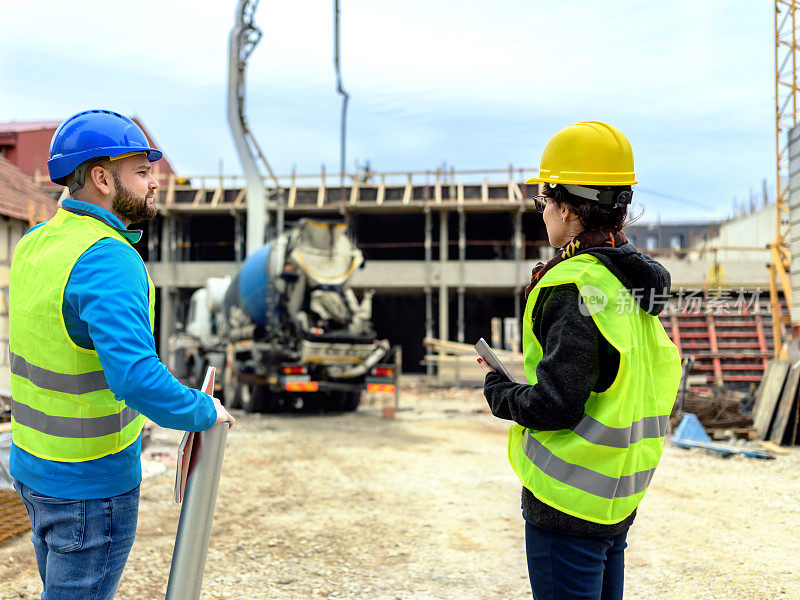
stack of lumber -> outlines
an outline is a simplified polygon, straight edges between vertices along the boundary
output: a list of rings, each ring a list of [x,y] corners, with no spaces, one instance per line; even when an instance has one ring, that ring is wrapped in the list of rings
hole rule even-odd
[[[455,357],[466,356],[471,357],[474,361],[477,355],[473,344],[461,343],[453,341],[425,337],[422,344],[431,351],[449,356],[451,360]],[[494,353],[505,363],[507,361],[522,361],[522,354],[518,352],[513,352],[497,348],[493,348]],[[425,360],[439,360],[439,355],[426,355]]]
[[[479,383],[483,381],[484,376],[476,362],[478,357],[473,344],[462,343],[434,338],[425,338],[422,343],[427,349],[427,353],[424,357],[423,363],[436,365],[438,373],[440,378],[452,379],[456,383],[466,382]],[[493,348],[496,355],[513,374],[518,381],[525,381],[522,353]]]
[[[793,445],[800,442],[798,427],[800,420],[800,402],[798,402],[798,389],[800,382],[800,361],[792,362],[785,359],[776,359],[768,362],[763,379],[756,393],[756,399],[753,409],[754,426],[760,439],[778,444]]]

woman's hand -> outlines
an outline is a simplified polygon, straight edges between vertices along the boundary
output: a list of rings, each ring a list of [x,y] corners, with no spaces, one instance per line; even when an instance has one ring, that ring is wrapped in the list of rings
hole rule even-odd
[[[483,359],[479,357],[477,361],[482,370],[487,374],[493,372],[495,372],[495,369],[494,369],[487,364]]]

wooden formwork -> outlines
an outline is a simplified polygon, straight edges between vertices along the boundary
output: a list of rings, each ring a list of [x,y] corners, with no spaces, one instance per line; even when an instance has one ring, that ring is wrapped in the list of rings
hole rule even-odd
[[[741,311],[734,313],[716,314],[704,306],[696,311],[668,312],[659,316],[669,336],[679,349],[682,356],[691,355],[695,356],[694,375],[706,375],[707,385],[740,387],[745,388],[761,383],[768,360],[774,357],[772,322],[769,311]],[[784,303],[781,310],[787,310]]]

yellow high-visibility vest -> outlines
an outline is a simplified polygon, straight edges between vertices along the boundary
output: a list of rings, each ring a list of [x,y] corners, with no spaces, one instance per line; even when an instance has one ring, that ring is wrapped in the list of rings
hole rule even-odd
[[[68,335],[62,312],[64,292],[72,269],[82,254],[100,239],[113,238],[128,243],[123,235],[98,219],[59,209],[52,219],[24,236],[16,246],[9,277],[9,326],[12,410],[12,436],[15,444],[35,456],[53,461],[74,462],[87,461],[118,452],[134,442],[140,434],[146,418],[114,397],[108,386],[96,351],[77,346]],[[150,326],[154,325],[154,285],[148,274]]]
[[[620,354],[618,373],[608,389],[600,393],[592,392],[586,403],[584,416],[574,428],[551,431],[531,430],[516,424],[509,429],[508,454],[510,463],[522,483],[539,500],[566,514],[601,524],[619,523],[634,511],[645,494],[662,454],[668,420],[681,378],[679,351],[668,337],[658,318],[643,311],[630,292],[597,258],[589,254],[581,254],[557,264],[542,277],[528,297],[523,323],[523,347],[526,378],[531,385],[537,382],[536,368],[544,352],[534,333],[531,318],[538,295],[543,288],[572,283],[577,286],[582,300],[580,309],[592,317],[600,332]]]

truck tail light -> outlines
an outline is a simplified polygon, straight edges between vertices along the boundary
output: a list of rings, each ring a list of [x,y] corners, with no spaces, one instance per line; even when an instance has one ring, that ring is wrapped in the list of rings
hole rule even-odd
[[[395,393],[397,387],[393,384],[381,384],[371,383],[367,385],[367,392],[378,393]]]
[[[307,373],[307,368],[303,366],[285,366],[281,368],[281,372],[286,375],[290,375],[305,374]]]
[[[317,392],[319,389],[319,382],[289,382],[285,384],[285,390],[291,392]]]
[[[377,376],[393,376],[395,373],[395,368],[391,367],[376,367],[372,369],[372,375]]]

